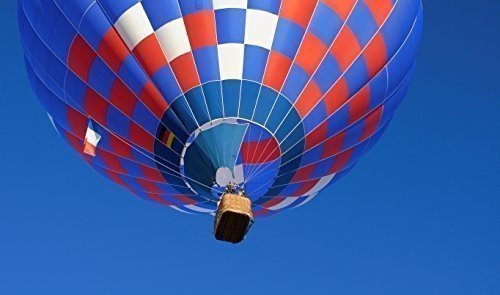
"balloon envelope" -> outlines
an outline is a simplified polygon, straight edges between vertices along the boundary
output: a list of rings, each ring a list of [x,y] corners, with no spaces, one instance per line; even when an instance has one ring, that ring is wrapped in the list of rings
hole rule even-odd
[[[372,148],[386,129],[397,107],[407,92],[422,29],[422,8],[419,0],[61,0],[20,0],[19,5],[19,22],[28,73],[33,88],[59,134],[98,172],[141,197],[189,213],[214,213],[221,192],[228,183],[234,182],[244,189],[251,200],[255,217],[264,217],[307,203],[323,189],[346,175],[367,151]]]

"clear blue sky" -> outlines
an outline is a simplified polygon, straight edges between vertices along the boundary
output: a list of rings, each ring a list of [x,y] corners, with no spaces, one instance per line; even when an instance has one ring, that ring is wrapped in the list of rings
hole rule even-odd
[[[205,217],[192,217],[138,199],[93,172],[55,133],[27,83],[17,29],[15,0],[3,0],[0,12],[1,51],[0,80],[1,113],[0,120],[0,174],[0,294],[15,295],[49,294],[53,295],[106,294],[226,294],[218,290],[237,291],[241,294],[438,295],[500,295],[500,46],[500,2],[496,0],[425,0],[425,31],[416,74],[409,94],[384,138],[350,175],[305,207],[287,212],[257,224],[246,241],[238,246],[217,243],[211,236],[212,219]]]

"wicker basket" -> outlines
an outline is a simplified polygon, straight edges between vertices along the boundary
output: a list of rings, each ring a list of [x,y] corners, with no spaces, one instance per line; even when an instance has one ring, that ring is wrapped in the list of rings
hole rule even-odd
[[[215,237],[218,240],[233,243],[238,243],[243,240],[253,222],[253,215],[251,205],[251,201],[246,197],[230,193],[227,193],[222,196],[215,219],[214,231]]]

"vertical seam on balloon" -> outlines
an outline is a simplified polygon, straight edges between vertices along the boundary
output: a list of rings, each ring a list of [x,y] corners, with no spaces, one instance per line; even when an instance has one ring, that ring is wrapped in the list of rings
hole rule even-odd
[[[385,95],[387,95],[389,90],[389,83],[390,85],[389,81],[390,77],[388,67],[384,67],[384,68],[386,75],[386,86]]]
[[[217,26],[217,21],[215,13],[215,8],[213,5],[213,0],[212,3],[212,7],[214,26],[214,31],[216,42],[215,48],[217,52],[217,63],[219,74],[219,78],[220,78],[219,82],[220,86],[220,91],[222,107],[222,118],[225,118],[225,108],[223,90],[222,80],[221,73],[220,74],[221,68],[219,54],[219,44]],[[181,1],[183,0],[179,0],[177,1]]]
[[[69,67],[66,67],[64,79],[63,84],[63,92],[65,97],[64,98],[66,101],[66,87],[67,79],[69,71]],[[95,0],[91,2],[82,15],[82,17],[79,22],[78,28],[80,27],[84,17],[91,8],[92,6],[96,1]],[[71,48],[75,40],[78,35],[78,29],[76,30],[77,34],[72,41],[69,47],[70,48],[68,51],[66,59],[67,63],[68,63],[71,50]],[[65,17],[67,20],[67,18],[62,11],[59,6],[54,0],[53,2],[58,8]]]
[[[220,76],[220,67],[219,48],[219,44],[217,30],[217,20],[215,15],[215,11],[212,6],[213,19],[214,23],[214,32],[216,40],[216,43],[215,48],[217,52],[217,63],[219,74],[219,78],[221,78]],[[221,107],[222,113],[222,118],[226,117],[225,116],[225,108],[223,91],[222,78],[218,82],[220,86]]]

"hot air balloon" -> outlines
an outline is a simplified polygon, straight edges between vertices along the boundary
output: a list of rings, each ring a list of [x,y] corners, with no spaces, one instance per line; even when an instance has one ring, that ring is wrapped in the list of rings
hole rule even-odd
[[[142,198],[188,213],[216,215],[215,232],[217,239],[236,243],[242,240],[252,221],[307,204],[323,189],[344,177],[382,136],[409,87],[422,30],[422,6],[419,0],[73,0],[20,0],[18,14],[28,76],[35,92],[59,135],[98,172]]]

